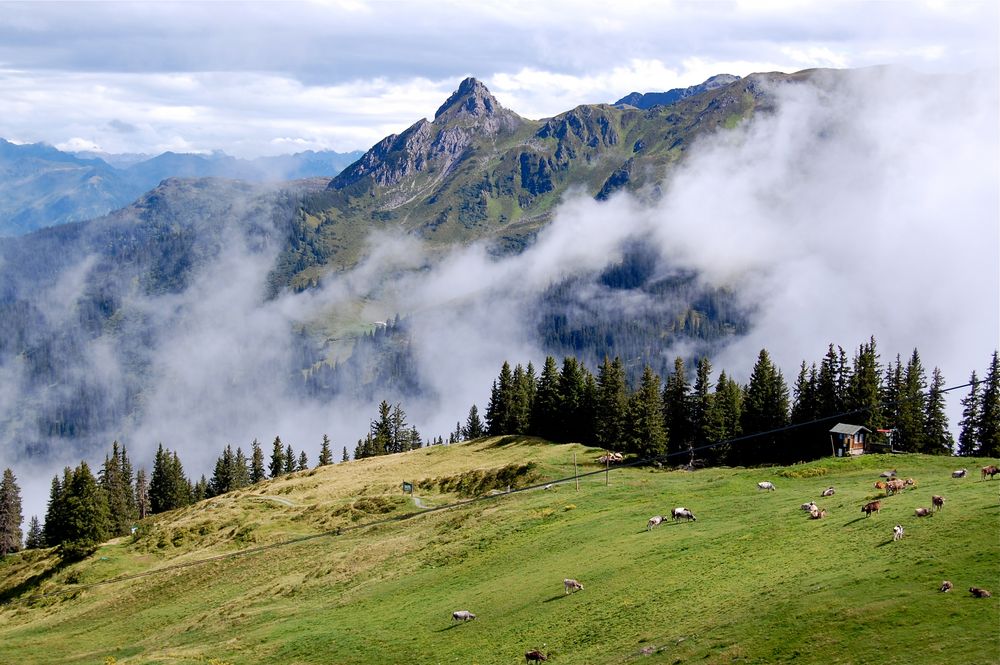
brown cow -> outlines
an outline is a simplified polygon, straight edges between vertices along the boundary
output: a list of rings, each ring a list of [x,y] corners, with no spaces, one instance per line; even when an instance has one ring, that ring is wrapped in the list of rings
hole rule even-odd
[[[930,516],[933,514],[930,509],[924,507],[920,507],[915,509],[915,516],[920,517]]]
[[[862,507],[861,511],[866,513],[866,517],[869,517],[872,512],[880,513],[880,509],[881,505],[879,500],[869,502]]]
[[[935,509],[941,509],[945,501],[944,497],[937,495],[932,495],[932,504]]]
[[[900,479],[889,480],[886,484],[886,494],[893,494],[897,492],[902,491],[906,486],[904,481]]]
[[[882,481],[878,481],[874,483],[874,488],[878,490],[881,490],[886,489],[886,483]]]
[[[989,465],[981,468],[982,478],[985,481],[988,475],[991,480],[994,475],[1000,474],[1000,468],[994,465]]]
[[[970,587],[969,591],[974,597],[981,598],[986,598],[991,597],[992,594],[989,591],[985,589],[974,587]]]
[[[525,659],[526,663],[532,662],[539,662],[548,660],[548,656],[544,654],[538,649],[534,649],[525,653]]]

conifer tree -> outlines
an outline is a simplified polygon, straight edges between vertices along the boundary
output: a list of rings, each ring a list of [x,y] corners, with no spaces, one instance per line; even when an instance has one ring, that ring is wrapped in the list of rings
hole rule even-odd
[[[379,405],[377,418],[370,423],[369,437],[365,444],[365,457],[384,455],[392,451],[393,441],[392,409],[387,401],[383,400]]]
[[[664,386],[663,397],[664,420],[668,436],[670,453],[675,453],[687,450],[691,445],[691,422],[689,401],[690,397],[690,386],[687,379],[683,359],[677,356],[674,363],[674,370],[668,377]]]
[[[586,377],[585,370],[574,356],[565,356],[559,376],[558,389],[560,408],[558,421],[559,425],[558,435],[555,440],[561,442],[584,442],[589,438],[586,433],[591,426],[586,417]]]
[[[616,356],[611,362],[606,355],[603,362],[598,370],[596,408],[594,434],[596,444],[606,450],[623,451],[626,445],[626,435],[628,422],[629,398],[625,373],[620,358]]]
[[[462,435],[465,440],[472,440],[484,436],[484,425],[479,415],[477,406],[474,404],[470,407],[465,426],[462,430]]]
[[[927,386],[926,377],[917,349],[914,350],[904,372],[898,400],[898,418],[896,423],[902,448],[909,452],[923,452],[926,448],[925,441],[926,395],[925,391]]]
[[[693,440],[700,446],[706,444],[709,440],[706,434],[707,419],[711,406],[712,397],[711,364],[707,357],[703,357],[698,360],[696,371],[696,376],[691,396],[691,431]]]
[[[979,444],[976,450],[977,455],[994,458],[1000,456],[1000,354],[995,350],[983,382],[983,390],[980,405],[980,416],[977,431],[979,439]]]
[[[980,417],[981,400],[980,387],[980,382],[974,370],[969,379],[970,389],[968,395],[960,401],[963,408],[962,419],[959,424],[960,429],[957,454],[964,456],[974,455],[979,443],[978,428]]]
[[[924,437],[925,446],[923,451],[930,454],[949,455],[953,452],[954,442],[949,427],[943,390],[945,386],[945,381],[939,368],[935,367],[932,373],[931,383],[929,388],[924,422],[925,426]]]
[[[885,417],[881,397],[882,389],[881,382],[882,372],[876,347],[875,338],[872,336],[867,344],[861,345],[855,355],[847,391],[846,409],[856,414],[857,421],[873,432],[885,426]]]
[[[86,462],[82,462],[73,472],[69,490],[65,492],[65,536],[60,545],[60,554],[65,559],[71,561],[85,557],[95,550],[110,534],[110,523],[106,495],[101,489]]]
[[[99,484],[105,493],[109,510],[110,530],[112,536],[121,536],[129,534],[131,526],[136,518],[136,513],[131,466],[124,448],[119,446],[117,439],[113,444],[111,454],[107,455],[99,475]]]
[[[333,459],[331,450],[329,437],[325,434],[324,434],[322,439],[321,448],[318,461],[318,466],[333,465]]]
[[[136,475],[135,494],[135,501],[138,519],[143,519],[151,513],[151,507],[149,495],[149,486],[146,473],[144,468],[140,468]]]
[[[834,345],[830,343],[827,352],[820,365],[815,386],[816,418],[828,418],[845,411],[846,396],[844,392],[845,384],[843,373],[845,369],[841,360],[844,349],[835,350]]]
[[[900,357],[898,353],[894,363],[890,363],[886,369],[882,401],[884,407],[885,421],[890,428],[898,428],[900,413],[900,402],[903,380],[903,371]]]
[[[203,498],[218,496],[227,492],[233,489],[233,481],[232,474],[234,466],[234,454],[230,445],[228,443],[221,456],[217,459],[211,480],[207,484],[206,491]],[[198,487],[196,482],[196,496],[198,492]]]
[[[10,468],[6,468],[0,481],[0,557],[22,550],[22,532],[21,525],[23,521],[21,492],[13,472]]]
[[[249,461],[243,452],[241,447],[237,447],[236,453],[233,459],[233,467],[231,473],[231,489],[239,489],[250,485],[250,470]]]
[[[283,468],[285,473],[291,473],[296,470],[297,460],[291,445],[287,443],[285,450],[283,462],[285,463]]]
[[[297,470],[299,471],[308,470],[308,461],[307,454],[304,450],[300,452],[297,464]]]
[[[644,369],[639,388],[631,397],[630,406],[629,451],[635,453],[641,458],[650,458],[664,454],[667,450],[667,433],[664,425],[659,376],[647,365]]]
[[[264,462],[264,457],[261,445],[255,437],[251,445],[252,449],[249,478],[251,484],[259,483],[267,478]]]
[[[513,433],[514,421],[514,378],[509,362],[504,361],[499,375],[491,390],[491,395],[486,414],[486,424],[490,436],[496,436]]]
[[[735,447],[726,442],[741,435],[743,389],[736,381],[730,379],[723,370],[719,376],[707,415],[706,438],[708,442],[715,444],[711,449],[711,458],[718,463],[726,462],[732,464],[738,464],[734,451]]]
[[[284,448],[279,436],[276,436],[273,443],[269,466],[269,473],[271,478],[276,478],[283,474],[285,470],[285,463]]]
[[[350,461],[350,457],[346,446],[344,446],[343,449],[341,462],[346,462]]]
[[[58,546],[65,539],[66,527],[66,497],[72,482],[73,470],[69,467],[64,467],[62,480],[57,475],[53,478],[50,490],[50,494],[43,529],[43,537],[47,546],[51,547]]]
[[[558,436],[560,425],[561,398],[559,392],[559,371],[554,357],[547,355],[538,383],[533,407],[531,433],[537,436],[553,441],[558,440]]]
[[[535,379],[533,375],[533,367],[530,375],[521,365],[517,363],[512,376],[511,404],[510,419],[507,429],[509,433],[522,434],[527,433],[530,427],[530,417],[535,388]]]
[[[25,549],[38,549],[44,547],[45,545],[42,529],[37,516],[33,515],[29,522],[29,527],[25,539]]]
[[[188,505],[191,501],[192,488],[184,473],[179,455],[166,449],[160,444],[154,459],[154,465],[149,484],[150,509],[152,513],[158,513],[182,507]]]
[[[408,427],[406,420],[405,412],[401,409],[401,405],[398,402],[392,409],[389,420],[389,440],[386,446],[386,453],[393,453],[404,452],[410,449],[411,443],[408,434]]]
[[[773,364],[766,349],[762,349],[752,371],[743,402],[742,417],[742,428],[744,435],[762,433],[763,435],[744,440],[734,447],[734,452],[744,465],[757,464],[768,462],[794,461],[795,454],[785,449],[786,438],[780,433],[763,434],[784,427],[788,421],[789,402],[788,390],[781,373]]]
[[[193,486],[191,494],[192,494],[192,502],[196,503],[205,499],[217,495],[212,488],[210,483],[203,473],[200,478]]]

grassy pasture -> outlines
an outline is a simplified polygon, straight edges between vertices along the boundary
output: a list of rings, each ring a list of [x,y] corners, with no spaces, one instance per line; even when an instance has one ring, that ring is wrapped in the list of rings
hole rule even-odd
[[[51,552],[25,552],[0,562],[0,663],[232,663],[518,663],[530,647],[550,652],[554,663],[880,662],[904,652],[909,663],[995,663],[1000,661],[1000,598],[973,599],[966,589],[974,584],[1000,593],[1000,483],[978,479],[980,461],[906,455],[829,460],[782,468],[679,471],[624,469],[582,479],[578,492],[573,481],[364,528],[359,526],[419,510],[399,489],[402,479],[414,482],[423,505],[441,506],[461,499],[457,493],[440,493],[464,474],[533,462],[530,472],[516,480],[528,484],[572,475],[574,451],[583,471],[597,470],[594,449],[507,438],[428,449],[298,473],[144,521],[136,537],[109,542],[86,561],[59,569]],[[860,504],[881,494],[872,484],[887,467],[917,480],[917,487],[884,500],[882,513],[865,518]],[[648,517],[687,506],[699,519],[645,530]],[[945,508],[932,517],[916,518],[914,508],[929,505],[932,493],[946,496]],[[798,505],[813,499],[829,513],[826,519],[811,521]],[[577,577],[586,589],[565,596],[564,577]],[[342,532],[266,549],[253,549],[338,529]],[[478,615],[475,621],[454,623],[449,615],[462,608]],[[107,584],[87,585],[155,570],[161,572]],[[970,478],[952,479],[951,469],[969,466]],[[774,481],[776,492],[757,491],[758,480]],[[903,541],[892,542],[892,525],[905,526]],[[936,590],[944,578],[956,585],[948,595]],[[832,498],[819,497],[829,484],[838,490]],[[205,564],[176,566],[222,556]]]

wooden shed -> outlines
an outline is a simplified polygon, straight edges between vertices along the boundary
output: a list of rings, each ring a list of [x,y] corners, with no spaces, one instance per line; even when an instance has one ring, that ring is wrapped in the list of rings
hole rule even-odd
[[[867,451],[867,436],[871,431],[863,426],[839,423],[830,430],[832,454],[837,457],[860,455]]]

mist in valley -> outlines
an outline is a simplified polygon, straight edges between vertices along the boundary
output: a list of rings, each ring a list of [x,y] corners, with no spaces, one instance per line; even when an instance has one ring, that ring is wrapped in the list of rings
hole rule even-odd
[[[564,302],[569,318],[655,319],[676,316],[679,305],[644,289],[613,289],[600,277],[639,248],[649,259],[648,283],[688,275],[700,289],[730,293],[747,329],[712,344],[685,335],[669,338],[654,358],[625,360],[662,365],[708,353],[714,368],[745,382],[760,349],[766,347],[790,384],[801,360],[819,361],[831,341],[851,352],[874,335],[883,365],[918,348],[926,368],[940,367],[949,386],[964,383],[975,369],[981,376],[1000,338],[997,82],[994,76],[929,77],[881,67],[822,82],[789,84],[775,88],[776,110],[692,145],[681,165],[665,175],[659,191],[640,198],[624,192],[600,203],[582,192],[567,197],[533,243],[519,254],[498,256],[486,242],[456,248],[443,256],[411,236],[372,234],[365,260],[349,272],[327,274],[318,287],[268,298],[268,278],[280,251],[281,233],[270,214],[248,203],[238,214],[224,213],[178,289],[153,294],[135,287],[136,275],[115,296],[123,314],[97,333],[87,334],[74,307],[102,262],[92,255],[65,262],[34,302],[49,329],[59,330],[74,355],[59,359],[74,384],[117,397],[107,403],[130,405],[106,431],[94,432],[84,447],[54,437],[41,451],[27,445],[33,414],[44,411],[46,401],[73,400],[58,385],[28,391],[23,361],[0,353],[0,467],[13,467],[23,491],[25,518],[44,514],[51,477],[85,458],[96,470],[115,438],[126,445],[134,466],[149,469],[158,443],[178,452],[189,478],[207,474],[227,443],[247,451],[255,437],[267,451],[276,434],[315,464],[323,434],[329,434],[336,455],[363,438],[382,398],[400,404],[424,438],[447,436],[475,403],[482,414],[502,362],[540,365],[551,351],[538,336],[538,305],[554,285],[573,285]],[[372,401],[342,385],[332,397],[305,394],[298,359],[303,331],[313,335],[332,363],[343,344],[332,329],[369,330],[397,314],[404,320],[420,393],[403,394],[397,385],[377,386]],[[948,396],[952,430],[957,427],[959,391]]]

